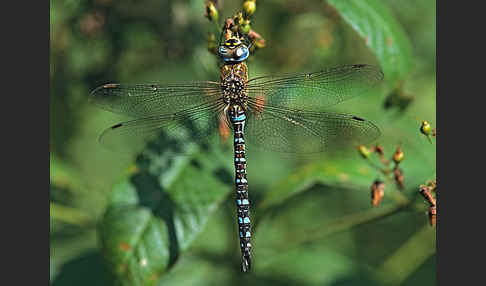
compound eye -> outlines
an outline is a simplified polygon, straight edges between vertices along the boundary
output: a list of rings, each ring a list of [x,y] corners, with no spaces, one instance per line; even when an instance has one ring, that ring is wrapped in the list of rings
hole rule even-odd
[[[236,51],[236,55],[238,58],[242,56],[245,52],[244,48],[243,47],[239,47]]]
[[[225,47],[224,46],[220,46],[218,51],[220,55],[224,55],[227,54],[227,51]]]

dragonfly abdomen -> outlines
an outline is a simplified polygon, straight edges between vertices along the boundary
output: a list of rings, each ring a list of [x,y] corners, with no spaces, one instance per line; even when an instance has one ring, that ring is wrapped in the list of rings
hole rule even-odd
[[[246,119],[246,115],[243,109],[238,105],[233,105],[229,107],[229,115],[234,131],[234,153],[235,175],[236,197],[240,243],[242,258],[242,271],[245,272],[249,271],[251,266],[251,237],[250,204],[248,196],[248,188],[246,172],[245,144],[244,133]]]

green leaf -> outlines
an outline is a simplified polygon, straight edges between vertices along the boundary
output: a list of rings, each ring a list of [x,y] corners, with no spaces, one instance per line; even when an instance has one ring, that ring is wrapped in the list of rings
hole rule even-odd
[[[343,186],[368,189],[376,174],[374,170],[362,160],[358,158],[355,160],[350,159],[336,160],[316,160],[302,167],[270,188],[265,194],[265,198],[259,206],[263,210],[279,204],[293,196],[308,189],[313,185],[317,183],[322,183],[328,185]]]
[[[327,3],[334,7],[345,21],[364,39],[365,43],[376,56],[383,70],[388,87],[392,88],[396,87],[398,83],[407,77],[413,65],[412,51],[411,44],[404,30],[396,20],[391,11],[378,0],[327,0]]]
[[[118,279],[121,285],[152,285],[157,282],[158,278],[174,264],[182,252],[186,251],[202,230],[213,212],[231,190],[231,188],[226,179],[231,176],[220,159],[226,155],[206,150],[199,153],[197,148],[193,148],[187,156],[178,156],[165,146],[156,146],[146,150],[139,156],[137,164],[138,172],[120,182],[113,190],[107,210],[101,225],[100,233],[104,255],[111,271]]]

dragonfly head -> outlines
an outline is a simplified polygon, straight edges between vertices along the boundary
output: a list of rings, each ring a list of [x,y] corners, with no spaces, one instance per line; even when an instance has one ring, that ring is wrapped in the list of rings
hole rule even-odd
[[[235,63],[245,61],[249,56],[249,50],[247,42],[245,36],[233,25],[232,21],[227,20],[222,32],[221,37],[220,44],[218,50],[218,55],[227,63]]]

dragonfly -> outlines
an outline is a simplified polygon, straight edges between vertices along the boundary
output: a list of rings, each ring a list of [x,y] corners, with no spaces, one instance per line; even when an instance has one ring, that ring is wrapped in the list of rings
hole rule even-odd
[[[246,149],[247,143],[267,150],[290,153],[317,153],[344,147],[351,144],[364,144],[379,138],[380,130],[376,125],[369,121],[353,115],[327,112],[321,110],[364,93],[383,79],[383,74],[379,67],[365,64],[345,65],[310,73],[304,73],[282,76],[265,76],[249,79],[246,61],[250,54],[251,43],[245,35],[227,24],[223,27],[218,52],[221,60],[220,81],[203,81],[178,84],[106,84],[95,89],[90,96],[91,103],[109,111],[134,117],[132,120],[117,124],[105,130],[100,136],[101,143],[109,146],[113,143],[134,140],[141,144],[148,138],[163,131],[188,135],[186,139],[190,141],[203,141],[211,134],[210,130],[216,130],[222,126],[233,132],[235,183],[235,195],[242,264],[241,271],[249,272],[252,264],[251,253],[251,237],[250,202],[248,192]]]

